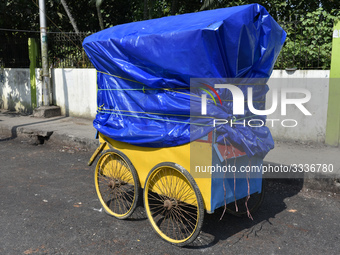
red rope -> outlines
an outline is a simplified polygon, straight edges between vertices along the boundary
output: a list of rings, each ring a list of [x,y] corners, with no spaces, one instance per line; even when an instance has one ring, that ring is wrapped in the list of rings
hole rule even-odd
[[[250,173],[248,171],[246,175],[246,176],[248,188],[248,194],[246,198],[245,205],[247,210],[247,214],[248,218],[251,218],[249,219],[253,220],[253,218],[249,210],[248,205],[249,204],[247,204],[250,197],[250,182],[249,184],[250,175],[249,177]],[[250,171],[251,167],[251,159],[249,159],[249,165],[248,163],[249,169]]]
[[[225,179],[226,171],[224,174],[223,181],[224,197],[224,209],[222,214],[220,218],[220,220],[222,219],[225,213],[227,207],[226,200],[226,194]],[[227,162],[227,149],[228,147],[226,145],[226,139],[223,135],[225,147],[224,154],[224,158],[226,162],[226,167],[228,167]]]
[[[226,152],[229,147],[228,145],[227,147],[226,141],[230,144],[234,158],[234,168],[236,165],[236,158],[235,149],[231,143],[229,142],[227,138],[223,136],[224,140],[224,144],[226,149],[225,148],[224,154],[224,158],[226,162],[226,166],[228,169],[227,158]],[[225,172],[224,175],[223,180],[224,198],[224,209],[222,215],[221,214],[220,220],[222,219],[225,213],[227,207],[226,200],[226,193],[225,180],[225,176],[227,172]],[[236,174],[234,171],[234,199],[236,212],[238,212],[238,209],[236,197]]]

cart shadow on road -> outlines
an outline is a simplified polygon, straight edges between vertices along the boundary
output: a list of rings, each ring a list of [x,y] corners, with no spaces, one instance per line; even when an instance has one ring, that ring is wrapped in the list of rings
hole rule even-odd
[[[190,250],[203,249],[223,244],[224,246],[229,247],[236,245],[243,240],[248,240],[251,238],[259,238],[263,229],[268,225],[272,225],[271,220],[273,218],[279,213],[287,209],[286,204],[284,200],[299,193],[303,185],[303,180],[301,179],[290,180],[280,179],[268,179],[265,183],[265,195],[263,203],[259,209],[252,214],[253,220],[247,217],[237,217],[229,214],[226,212],[223,216],[224,207],[219,208],[212,214],[205,213],[204,217],[204,221],[201,232],[194,242],[183,248]],[[137,208],[128,220],[129,221],[143,221],[147,224],[147,218],[142,199],[140,199]]]
[[[283,184],[286,180],[281,180],[267,179],[265,186],[266,191],[263,203],[259,209],[252,214],[253,220],[247,217],[238,217],[225,213],[223,216],[224,207],[219,208],[212,214],[205,214],[204,222],[201,233],[195,241],[185,248],[192,249],[202,249],[211,247],[217,245],[222,244],[227,247],[230,247],[236,245],[242,240],[248,240],[251,238],[258,238],[264,228],[268,225],[272,225],[271,220],[273,218],[279,213],[283,211],[287,208],[286,204],[284,200],[297,194],[302,188],[303,181],[297,181],[292,185]]]

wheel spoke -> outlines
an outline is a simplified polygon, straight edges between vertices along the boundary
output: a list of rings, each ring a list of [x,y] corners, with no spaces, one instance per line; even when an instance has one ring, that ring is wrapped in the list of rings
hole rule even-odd
[[[197,213],[189,212],[191,211],[185,210],[181,207],[185,207],[184,205],[181,205],[176,208],[184,212],[189,215],[192,215],[193,219],[196,220],[197,220]],[[194,208],[186,207],[191,209],[194,210],[196,211],[194,212],[197,212],[197,208],[196,207]]]
[[[183,213],[188,214],[189,218],[190,216],[193,220],[197,221],[197,217],[193,217],[192,215],[189,215],[187,211],[184,210],[179,207],[178,210],[179,208],[178,213],[181,214],[188,222],[189,224],[189,222],[192,223],[188,220],[187,219],[184,215]]]
[[[147,194],[152,197],[152,199],[159,201],[163,203],[164,203],[164,200],[166,199],[162,199],[158,198],[152,194],[151,193]]]
[[[167,194],[168,194],[167,187],[163,181],[164,181],[162,176],[161,175],[158,179],[160,183],[156,182],[155,183],[159,189],[162,194],[162,195]],[[159,175],[161,172],[160,171],[156,174]],[[162,188],[163,186],[164,190]]]
[[[172,213],[174,216],[174,221],[176,224],[178,229],[177,232],[179,232],[182,237],[180,238],[184,239],[186,238],[184,234],[183,233],[182,229],[179,223],[180,219],[179,219],[177,214],[176,216],[173,210]],[[177,238],[177,234],[175,235],[177,240],[180,240]]]
[[[164,207],[161,208],[153,212],[152,215],[153,215],[157,213],[162,211],[162,212],[166,210]]]
[[[187,236],[190,236],[191,232],[192,231],[195,229],[195,226],[191,228],[191,230],[189,230],[189,229],[183,221],[182,218],[184,218],[185,219],[187,224],[191,223],[191,222],[187,220],[184,216],[184,215],[177,213],[176,212],[177,216],[177,217],[182,224],[183,228],[182,226],[181,230],[182,232],[182,229],[187,233]]]

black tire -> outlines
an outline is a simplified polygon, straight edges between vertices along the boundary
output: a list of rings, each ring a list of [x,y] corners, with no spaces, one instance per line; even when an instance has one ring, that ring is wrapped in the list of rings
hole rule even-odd
[[[106,213],[119,219],[126,219],[132,214],[137,205],[140,192],[140,186],[137,173],[133,165],[125,154],[115,149],[110,149],[101,153],[101,154],[97,163],[95,173],[95,186],[97,194],[103,208]]]
[[[194,179],[187,170],[177,164],[169,162],[165,162],[157,165],[150,171],[147,177],[144,189],[144,203],[147,216],[152,226],[158,235],[166,241],[178,246],[184,246],[194,241],[199,234],[203,223],[204,215],[204,206],[201,194],[197,185]]]

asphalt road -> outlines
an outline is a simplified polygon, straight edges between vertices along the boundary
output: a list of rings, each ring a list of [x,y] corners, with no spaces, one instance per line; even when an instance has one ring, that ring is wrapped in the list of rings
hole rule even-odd
[[[318,191],[304,190],[297,186],[291,186],[273,181],[266,182],[266,198],[258,212],[253,215],[254,220],[226,215],[220,220],[222,209],[211,215],[206,214],[201,234],[192,245],[182,248],[176,247],[161,240],[154,231],[146,218],[143,206],[139,206],[130,220],[118,220],[103,213],[95,192],[93,177],[94,167],[88,167],[87,162],[92,153],[75,148],[55,144],[33,145],[19,139],[7,140],[0,136],[0,254],[201,254],[340,254],[340,198],[337,194]]]

